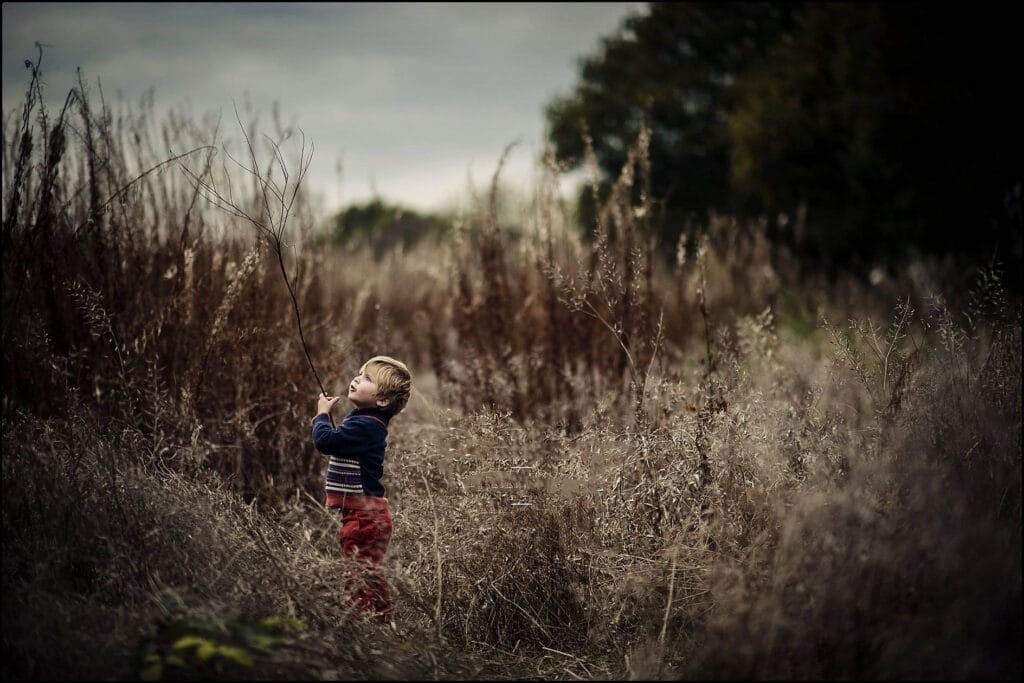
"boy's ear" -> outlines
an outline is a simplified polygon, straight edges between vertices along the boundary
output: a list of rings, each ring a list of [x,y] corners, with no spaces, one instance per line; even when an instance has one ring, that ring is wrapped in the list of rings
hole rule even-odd
[[[388,401],[383,399],[379,399],[375,402],[378,407],[383,409],[388,407],[390,401]]]

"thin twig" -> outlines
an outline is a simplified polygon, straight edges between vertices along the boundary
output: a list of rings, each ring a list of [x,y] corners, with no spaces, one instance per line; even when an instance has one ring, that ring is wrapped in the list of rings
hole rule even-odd
[[[279,190],[271,177],[273,161],[265,173],[261,170],[250,138],[235,106],[235,114],[250,156],[251,168],[234,159],[225,149],[225,155],[241,168],[254,176],[263,200],[259,212],[266,215],[266,222],[253,216],[237,204],[232,195],[230,184],[230,174],[225,171],[228,182],[228,196],[218,190],[215,183],[198,176],[182,164],[183,171],[208,201],[231,215],[249,222],[268,243],[277,257],[278,265],[290,297],[303,352],[312,373],[322,394],[327,393],[312,360],[303,331],[297,296],[284,263],[283,236],[300,187],[311,162],[314,148],[311,141],[308,156],[306,152],[306,140],[303,132],[298,171],[290,196],[287,196],[287,187],[290,177],[278,144],[268,138],[285,180],[285,187]],[[276,222],[269,191],[280,207]]]
[[[669,619],[671,607],[673,602],[675,571],[676,573],[677,551],[674,551],[670,575],[670,581],[668,595],[663,618],[663,622],[659,638],[659,644],[663,647]]]
[[[98,207],[96,213],[100,212],[108,206],[112,202],[136,183],[160,168],[170,163],[177,161],[197,152],[206,149],[211,149],[210,145],[204,145],[165,160],[155,165],[134,178],[120,188]],[[75,229],[76,236],[83,224],[79,224]]]
[[[442,571],[442,559],[439,546],[439,524],[437,514],[429,484],[424,475],[420,474],[425,486],[433,517],[434,525],[434,547],[437,570],[437,598],[435,608],[434,618],[438,641],[442,639],[442,623],[441,619],[442,611],[443,576]]]
[[[705,241],[697,250],[697,260],[700,272],[701,285],[698,290],[699,298],[699,307],[705,326],[705,336],[707,361],[706,376],[715,370],[714,359],[711,348],[711,328],[708,311],[707,311],[705,294],[706,286],[705,260],[706,254],[706,236]]]

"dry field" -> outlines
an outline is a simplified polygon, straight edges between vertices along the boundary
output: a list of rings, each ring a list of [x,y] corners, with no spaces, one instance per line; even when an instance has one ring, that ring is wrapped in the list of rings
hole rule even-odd
[[[108,107],[93,88],[80,88],[64,110],[41,112],[35,80],[24,104],[5,114],[3,145],[3,674],[5,678],[417,678],[1020,678],[1021,668],[1021,303],[995,263],[977,270],[920,258],[867,283],[848,275],[816,275],[765,238],[765,226],[716,216],[668,262],[655,253],[648,223],[658,208],[643,196],[647,160],[641,140],[605,207],[595,243],[580,243],[568,211],[553,194],[557,169],[549,169],[534,198],[503,214],[494,190],[468,202],[450,242],[382,252],[321,246],[316,215],[300,190],[282,233],[282,254],[250,223],[210,204],[194,181],[213,183],[247,215],[283,219],[282,205],[221,152],[209,163],[208,144],[249,160],[243,141],[178,112],[157,121],[149,107]],[[380,352],[406,360],[416,389],[407,409],[393,421],[385,480],[397,527],[385,566],[397,600],[394,626],[371,625],[345,607],[334,518],[320,505],[325,461],[311,446],[308,429],[319,390],[300,341],[282,263],[293,287],[309,354],[328,392],[342,389],[365,358]],[[299,179],[270,172],[273,151],[253,129],[254,157],[282,189]],[[288,153],[296,138],[279,129],[267,132]]]

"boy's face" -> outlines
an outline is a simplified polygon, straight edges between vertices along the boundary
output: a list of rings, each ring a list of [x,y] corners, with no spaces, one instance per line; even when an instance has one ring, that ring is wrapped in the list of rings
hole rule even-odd
[[[348,399],[358,408],[362,408],[380,406],[383,402],[377,400],[377,385],[371,376],[363,369],[353,379],[349,386],[348,395]]]

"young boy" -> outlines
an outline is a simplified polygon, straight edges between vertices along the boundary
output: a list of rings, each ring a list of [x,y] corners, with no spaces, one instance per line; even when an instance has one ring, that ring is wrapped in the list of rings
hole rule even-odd
[[[387,549],[392,532],[392,519],[381,480],[385,457],[387,430],[389,420],[406,406],[411,390],[411,373],[405,364],[387,356],[376,356],[367,361],[349,385],[347,398],[356,406],[335,429],[329,413],[341,397],[319,396],[316,416],[312,422],[312,442],[317,451],[330,457],[326,477],[326,507],[342,512],[338,538],[344,555],[362,564],[364,570],[346,574],[346,587],[352,604],[374,615],[382,622],[386,621],[391,608],[386,580],[375,571],[380,564]]]

